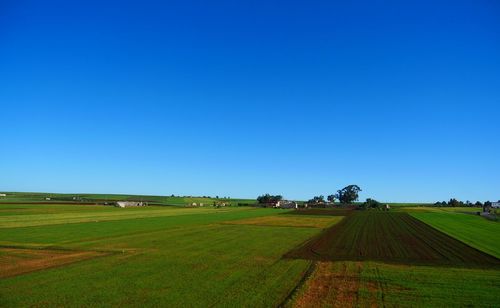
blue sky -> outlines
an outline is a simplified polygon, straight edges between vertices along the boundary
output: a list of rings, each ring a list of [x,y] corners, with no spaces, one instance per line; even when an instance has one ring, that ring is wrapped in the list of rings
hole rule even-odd
[[[6,1],[0,3],[0,191],[29,191],[202,195],[252,197],[268,192],[300,199],[332,193],[348,184],[358,184],[363,190],[361,198],[371,197],[385,201],[435,201],[454,197],[465,200],[500,200],[500,39],[500,5],[495,1],[229,1]]]

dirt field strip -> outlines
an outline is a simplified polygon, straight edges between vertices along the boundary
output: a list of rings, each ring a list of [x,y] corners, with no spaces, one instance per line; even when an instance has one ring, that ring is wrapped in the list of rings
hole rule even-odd
[[[288,215],[280,215],[276,216],[269,216],[246,219],[223,222],[221,224],[247,225],[264,226],[298,227],[321,228],[326,228],[342,220],[344,216],[332,216],[330,217],[326,216],[322,217],[296,217]]]
[[[88,259],[109,254],[109,253],[93,251],[78,251],[56,250],[34,249],[4,248],[0,248],[0,278],[4,278],[11,277],[39,270],[61,266]]]
[[[314,272],[303,286],[302,290],[299,291],[295,300],[291,306],[298,308],[321,307],[354,307],[358,305],[358,293],[360,286],[360,274],[362,267],[362,263],[350,264],[343,262],[330,262],[318,261],[316,265]]]
[[[352,214],[356,212],[352,209],[341,208],[331,209],[312,208],[308,209],[301,209],[289,212],[283,215],[292,215],[309,216],[313,215],[314,216],[347,216]]]

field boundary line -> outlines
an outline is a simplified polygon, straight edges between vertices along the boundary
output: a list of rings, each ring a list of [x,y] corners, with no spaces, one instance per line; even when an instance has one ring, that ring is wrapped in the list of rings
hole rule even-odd
[[[18,245],[4,245],[0,244],[0,249],[4,248],[9,249],[16,249],[35,250],[48,251],[50,250],[55,251],[78,252],[92,252],[108,254],[108,255],[115,254],[122,254],[126,252],[135,252],[138,250],[132,249],[79,249],[70,247],[56,246],[49,246],[51,245],[44,246],[40,246]]]
[[[293,301],[294,297],[298,292],[305,284],[310,277],[311,277],[314,272],[316,268],[317,261],[311,261],[311,262],[306,270],[296,285],[281,302],[277,307],[281,308],[285,307],[290,303]]]

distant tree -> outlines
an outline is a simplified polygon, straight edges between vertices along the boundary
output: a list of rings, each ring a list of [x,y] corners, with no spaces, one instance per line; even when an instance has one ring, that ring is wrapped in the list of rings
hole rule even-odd
[[[474,205],[477,207],[481,207],[484,205],[479,201],[477,201]]]
[[[215,198],[218,199],[219,199],[219,196],[217,194]]]
[[[325,196],[321,195],[319,196],[315,196],[311,199],[308,200],[307,203],[312,204],[324,203],[325,202],[324,197]]]
[[[362,208],[367,209],[379,209],[383,207],[383,204],[373,199],[369,198],[367,198],[365,202],[361,205]]]
[[[452,198],[451,198],[448,203],[448,206],[454,207],[458,207],[463,206],[463,202],[456,200],[458,199]]]
[[[277,202],[283,199],[284,198],[280,195],[276,195],[264,194],[265,195],[258,196],[257,199],[258,203],[261,204],[265,204],[270,203]]]
[[[485,203],[484,201],[483,208],[483,212],[487,212],[490,211],[492,204],[490,201],[486,201]]]
[[[354,201],[358,200],[359,195],[358,195],[360,191],[362,191],[359,186],[355,185],[349,185],[338,191],[334,198],[338,199],[341,203],[351,203]]]
[[[334,201],[335,203],[336,198],[335,194],[330,194],[332,195],[327,196],[327,199],[328,201],[333,203]]]

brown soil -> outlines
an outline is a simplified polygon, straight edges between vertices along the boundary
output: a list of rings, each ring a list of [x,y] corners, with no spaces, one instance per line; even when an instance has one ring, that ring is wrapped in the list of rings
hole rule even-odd
[[[265,226],[290,227],[297,227],[320,228],[325,228],[340,220],[342,217],[334,216],[336,217],[301,217],[285,215],[281,215],[277,216],[268,216],[236,220],[222,222],[222,224],[249,225],[261,226]]]
[[[312,276],[306,283],[303,291],[295,301],[293,306],[298,308],[315,307],[355,307],[358,303],[358,292],[360,285],[360,272],[362,268],[362,263],[357,263],[355,268],[348,268],[348,264],[344,262],[335,263],[327,262],[318,262],[315,270]]]
[[[19,275],[30,272],[64,265],[104,255],[107,253],[92,251],[76,251],[56,250],[34,249],[2,248],[0,248],[0,278],[5,278]]]

